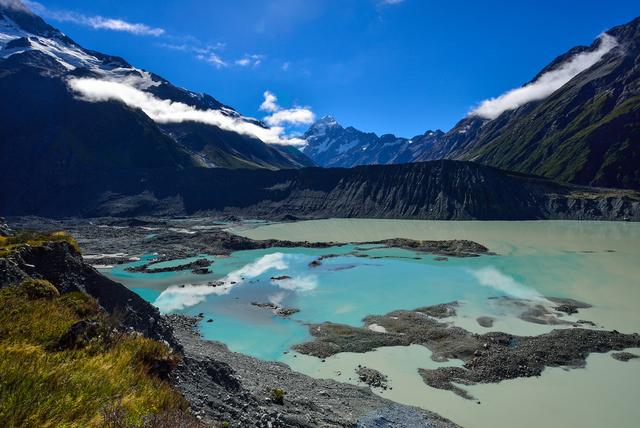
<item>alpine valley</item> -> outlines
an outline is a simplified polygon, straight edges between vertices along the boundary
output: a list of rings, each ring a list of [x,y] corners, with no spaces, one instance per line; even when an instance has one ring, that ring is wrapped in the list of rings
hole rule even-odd
[[[281,108],[275,95],[264,91],[263,119],[252,118],[208,94],[189,91],[127,59],[85,48],[38,16],[95,31],[116,31],[182,41],[169,30],[17,0],[0,1],[0,427],[219,428],[223,427],[298,428],[327,427],[386,428],[636,427],[640,418],[640,310],[640,17],[605,31],[590,46],[577,46],[560,55],[524,85],[477,105],[449,131],[435,129],[407,138],[344,127],[332,115],[317,119],[307,107]],[[246,54],[233,62],[201,47],[214,67],[255,72],[266,56]],[[283,24],[277,31],[265,24],[271,16],[265,11],[255,32],[266,46],[293,29]],[[395,0],[368,3],[361,19],[412,3]],[[305,24],[322,2],[304,2],[298,24]],[[158,19],[178,20],[158,4]],[[277,11],[296,2],[267,2]],[[304,123],[292,133],[283,123]],[[292,65],[287,61],[276,68],[284,74]],[[232,2],[218,11],[242,9]],[[186,44],[170,48],[192,54]]]

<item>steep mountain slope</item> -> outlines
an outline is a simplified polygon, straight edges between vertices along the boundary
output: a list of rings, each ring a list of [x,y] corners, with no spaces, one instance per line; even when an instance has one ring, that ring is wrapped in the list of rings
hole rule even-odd
[[[443,158],[472,160],[508,169],[542,175],[563,181],[596,186],[640,188],[640,17],[627,24],[614,28],[605,33],[614,37],[618,45],[605,54],[600,61],[580,73],[545,99],[527,103],[516,109],[505,111],[493,120],[471,115],[462,120],[435,145],[432,150],[416,160],[425,160]],[[532,82],[537,81],[543,74],[557,69],[579,53],[596,51],[602,42],[599,38],[589,47],[577,47],[560,56],[538,74]]]
[[[325,167],[349,167],[370,164],[395,164],[413,161],[422,155],[431,143],[443,135],[442,131],[428,131],[423,135],[410,140],[389,134],[378,136],[373,133],[366,133],[351,127],[343,128],[332,116],[326,116],[312,125],[302,138],[308,143],[302,151],[319,165]],[[415,144],[419,139],[420,143]]]
[[[241,126],[249,125],[266,130],[265,126],[254,119],[244,117],[206,94],[198,94],[176,87],[159,76],[135,68],[122,59],[85,49],[29,11],[18,1],[0,5],[0,168],[15,170],[26,162],[37,162],[39,170],[55,176],[59,171],[55,168],[142,168],[171,166],[181,168],[192,166],[242,168],[293,168],[312,165],[312,161],[290,149],[266,143],[248,133],[230,132],[212,124],[197,123],[186,118],[178,123],[159,123],[140,109],[117,100],[101,99],[97,102],[82,97],[69,83],[75,79],[86,79],[120,85],[119,89],[130,87],[156,100],[169,102],[179,107],[190,108],[198,112],[213,112]]]

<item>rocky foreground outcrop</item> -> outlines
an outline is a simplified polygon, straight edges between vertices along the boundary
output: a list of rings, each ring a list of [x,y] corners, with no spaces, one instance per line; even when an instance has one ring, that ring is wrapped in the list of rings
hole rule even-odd
[[[37,246],[25,245],[15,249],[8,257],[0,257],[0,287],[18,283],[28,278],[43,279],[53,284],[61,294],[78,291],[85,293],[96,299],[101,307],[111,314],[115,314],[121,325],[151,338],[165,341],[173,346],[179,347],[170,328],[156,308],[150,305],[136,294],[122,285],[107,278],[83,261],[81,254],[70,243],[63,241],[51,241]]]

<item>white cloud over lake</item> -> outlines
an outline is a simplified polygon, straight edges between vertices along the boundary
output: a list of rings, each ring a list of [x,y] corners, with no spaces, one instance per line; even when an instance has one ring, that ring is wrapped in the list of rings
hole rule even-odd
[[[520,283],[513,278],[505,274],[493,267],[486,267],[479,269],[469,271],[481,285],[492,288],[510,297],[548,303],[550,302],[536,290]]]
[[[285,254],[280,252],[265,255],[253,262],[248,264],[241,268],[230,273],[223,278],[218,286],[211,286],[207,284],[190,284],[171,286],[164,290],[153,303],[163,312],[171,312],[194,306],[205,301],[208,295],[221,295],[228,294],[232,288],[241,285],[247,281],[272,272],[281,271],[289,268],[296,259],[297,255]],[[313,275],[302,275],[285,280],[273,281],[273,284],[284,290],[298,292],[310,291],[317,287],[317,278]],[[269,296],[269,300],[273,303],[279,305],[286,296],[283,291]]]

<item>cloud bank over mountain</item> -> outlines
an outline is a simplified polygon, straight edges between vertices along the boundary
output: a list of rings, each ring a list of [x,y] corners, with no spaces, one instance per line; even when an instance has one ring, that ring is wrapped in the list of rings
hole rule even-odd
[[[288,138],[284,135],[285,130],[282,126],[263,127],[241,116],[231,115],[221,110],[213,109],[202,110],[180,102],[160,99],[149,93],[138,88],[134,82],[128,81],[119,81],[91,78],[71,78],[67,82],[70,88],[84,101],[92,102],[119,101],[130,107],[140,109],[157,123],[179,123],[191,121],[216,126],[222,129],[257,138],[266,143],[285,145],[304,145],[304,141],[298,138]],[[285,123],[285,119],[273,121],[274,124]],[[284,110],[280,113],[288,111]]]
[[[515,109],[529,102],[544,99],[560,88],[583,71],[597,63],[605,54],[618,45],[616,39],[605,33],[600,36],[600,44],[596,50],[581,53],[574,56],[556,68],[543,74],[535,81],[519,88],[513,89],[497,97],[486,100],[470,113],[471,116],[476,116],[487,119],[495,119],[506,111]]]

